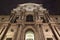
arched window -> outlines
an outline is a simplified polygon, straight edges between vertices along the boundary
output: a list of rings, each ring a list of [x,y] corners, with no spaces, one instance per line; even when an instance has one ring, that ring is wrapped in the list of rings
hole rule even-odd
[[[27,15],[26,17],[26,21],[29,22],[33,22],[33,16],[31,15]]]
[[[34,40],[34,32],[32,31],[27,31],[25,35],[25,40]]]

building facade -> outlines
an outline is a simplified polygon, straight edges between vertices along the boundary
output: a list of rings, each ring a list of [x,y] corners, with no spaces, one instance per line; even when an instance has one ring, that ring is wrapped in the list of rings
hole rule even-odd
[[[0,15],[0,40],[60,40],[60,15],[50,15],[48,10],[45,8],[44,9],[42,4],[28,3],[24,3],[26,4],[21,4],[17,5],[17,7],[12,10],[11,9],[11,14],[9,15]]]

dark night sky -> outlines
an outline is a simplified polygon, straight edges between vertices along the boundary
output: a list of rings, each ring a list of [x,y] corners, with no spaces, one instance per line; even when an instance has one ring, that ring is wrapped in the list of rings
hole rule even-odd
[[[11,10],[17,6],[17,4],[26,3],[31,3],[29,2],[36,3],[40,3],[38,4],[42,3],[44,7],[48,9],[50,14],[60,14],[60,0],[0,0],[0,14],[6,14],[4,15],[9,14],[10,14],[10,10]]]

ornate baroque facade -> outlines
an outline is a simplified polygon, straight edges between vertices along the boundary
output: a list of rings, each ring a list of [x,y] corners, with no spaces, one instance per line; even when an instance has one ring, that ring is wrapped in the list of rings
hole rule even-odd
[[[10,15],[0,15],[0,40],[60,40],[60,15],[49,15],[49,13],[47,9],[42,7],[44,6],[41,4],[30,3],[26,3],[24,4],[20,4],[16,7],[18,8],[15,8],[12,10]]]

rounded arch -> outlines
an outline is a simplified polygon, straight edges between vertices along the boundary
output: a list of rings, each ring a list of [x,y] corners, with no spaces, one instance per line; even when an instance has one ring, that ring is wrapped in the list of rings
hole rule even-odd
[[[34,40],[34,32],[32,30],[28,30],[25,34],[25,40]]]
[[[35,28],[31,26],[28,26],[23,29],[25,30],[22,30],[21,40],[25,40],[25,36],[26,32],[31,31],[34,33],[34,40],[38,40],[38,35],[39,37],[38,32]],[[36,37],[37,37],[37,38],[36,39]]]
[[[33,15],[30,14],[26,16],[26,21],[29,22],[33,22]]]

